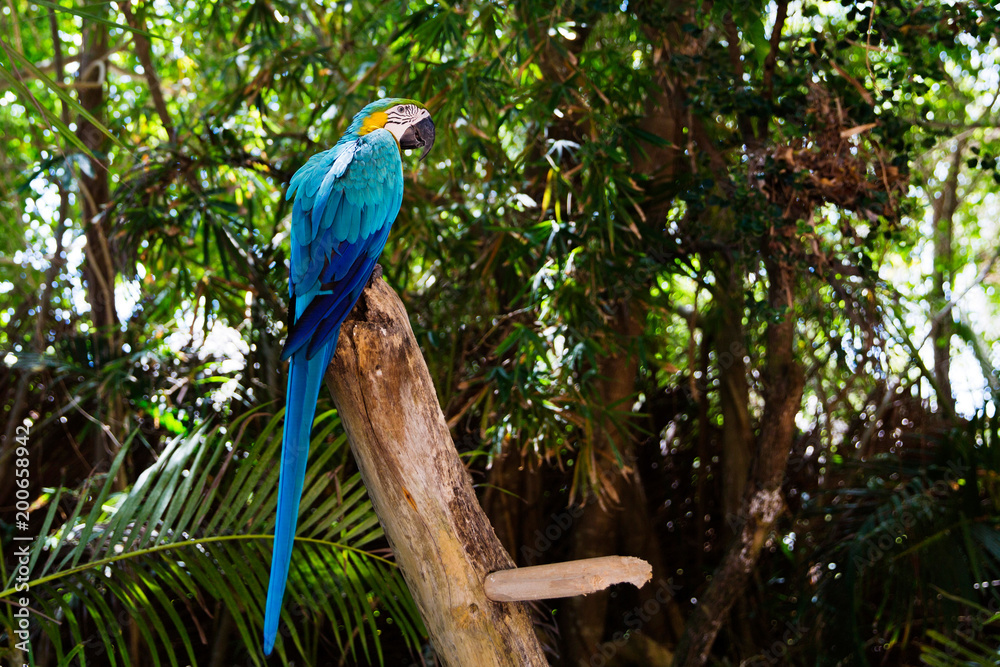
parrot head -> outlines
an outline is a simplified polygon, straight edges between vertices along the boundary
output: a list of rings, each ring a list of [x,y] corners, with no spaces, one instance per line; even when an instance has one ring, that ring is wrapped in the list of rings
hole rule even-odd
[[[401,149],[423,149],[420,158],[424,159],[432,147],[435,137],[435,127],[428,110],[420,103],[414,100],[395,98],[385,98],[371,103],[362,109],[355,117],[348,131],[363,135],[376,129],[385,129],[392,133]]]

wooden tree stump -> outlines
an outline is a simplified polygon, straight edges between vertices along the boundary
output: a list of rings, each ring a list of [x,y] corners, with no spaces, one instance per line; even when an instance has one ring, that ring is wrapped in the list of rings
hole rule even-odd
[[[547,666],[525,603],[494,603],[484,594],[483,583],[487,573],[515,567],[477,501],[469,476],[457,454],[424,359],[414,337],[404,307],[395,292],[380,279],[374,279],[342,328],[338,348],[326,377],[365,484],[410,591],[419,608],[439,658],[448,666]]]

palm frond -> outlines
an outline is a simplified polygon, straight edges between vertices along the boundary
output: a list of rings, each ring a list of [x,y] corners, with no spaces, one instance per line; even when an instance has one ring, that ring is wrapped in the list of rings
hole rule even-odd
[[[970,623],[969,627],[963,629],[967,632],[958,631],[947,635],[933,630],[927,631],[927,638],[935,643],[925,644],[921,646],[921,662],[932,667],[992,667],[1000,664],[1000,655],[997,651],[995,645],[973,638],[976,630]]]
[[[55,526],[59,500],[74,492],[60,488],[50,501],[42,536],[31,551],[30,605],[34,620],[32,641],[50,641],[60,664],[104,652],[110,664],[132,665],[124,634],[139,635],[156,664],[198,664],[197,656],[209,642],[198,625],[197,617],[227,613],[255,665],[262,664],[260,638],[277,492],[277,429],[283,413],[274,414],[252,442],[239,442],[249,420],[267,418],[260,410],[241,416],[226,427],[205,427],[171,440],[157,461],[142,473],[127,492],[113,492],[113,482],[134,437],[123,447],[106,475],[86,480],[66,521]],[[322,639],[331,640],[342,654],[377,664],[383,658],[376,617],[386,612],[417,652],[425,634],[420,617],[395,565],[365,548],[383,535],[358,474],[347,476],[332,463],[347,456],[346,436],[330,437],[339,424],[334,410],[318,415],[283,621],[284,638],[276,646],[285,663],[314,651]],[[12,574],[0,600],[20,604]],[[14,637],[13,618],[0,620]],[[325,637],[305,635],[323,627]]]
[[[864,468],[865,487],[845,487],[816,504],[818,509],[830,515],[839,514],[839,536],[828,550],[819,549],[817,561],[830,572],[820,577],[818,589],[824,602],[825,626],[833,654],[861,659],[872,642],[888,647],[921,646],[921,659],[930,664],[958,664],[946,661],[957,655],[955,646],[941,644],[938,637],[951,636],[957,642],[976,609],[1000,610],[1000,496],[995,487],[1000,475],[997,445],[1000,441],[1000,419],[979,415],[960,428],[939,432],[928,452],[930,459],[919,457],[913,461],[886,455],[856,465]],[[897,480],[891,485],[881,480]]]

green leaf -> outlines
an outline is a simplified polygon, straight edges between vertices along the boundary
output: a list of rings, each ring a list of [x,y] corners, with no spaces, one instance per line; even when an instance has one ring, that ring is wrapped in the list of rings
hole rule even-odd
[[[105,125],[100,122],[71,96],[26,58],[0,39],[0,45],[12,60],[17,60],[52,92],[56,95],[74,111],[80,115],[107,137],[120,149],[127,154],[132,155],[131,151],[115,137]],[[98,160],[80,144],[79,145],[94,161]]]
[[[158,459],[140,475],[123,502],[112,506],[112,471],[98,493],[83,492],[67,524],[56,527],[61,536],[55,545],[57,568],[37,571],[28,583],[34,603],[44,615],[61,618],[63,625],[40,624],[64,660],[62,638],[68,632],[74,646],[84,641],[80,629],[87,626],[101,638],[112,664],[131,664],[113,606],[126,609],[139,635],[152,651],[152,664],[180,665],[174,645],[184,646],[185,662],[194,662],[190,620],[175,605],[202,596],[216,600],[230,617],[247,647],[257,647],[250,657],[261,665],[259,648],[271,542],[267,526],[273,523],[278,476],[259,474],[277,467],[260,463],[276,457],[280,437],[273,437],[280,412],[260,437],[245,445],[247,456],[231,456],[241,445],[207,423],[189,434],[174,438]],[[424,639],[413,629],[421,627],[418,611],[406,592],[397,568],[361,547],[383,533],[357,474],[339,484],[352,493],[318,501],[330,478],[329,464],[347,452],[344,435],[312,450],[289,588],[298,603],[313,613],[329,616],[341,646],[379,661],[383,653],[372,611],[373,600],[389,600],[414,651]],[[317,438],[323,440],[339,423],[331,410],[317,417]],[[309,646],[286,614],[291,645],[306,653]],[[206,509],[212,513],[214,533],[206,533],[196,517]],[[316,597],[317,582],[338,587],[335,594]],[[110,469],[115,471],[127,455],[132,434]],[[47,541],[39,539],[31,552],[35,563]],[[16,595],[13,585],[0,592],[0,601]],[[232,423],[236,427],[254,416],[251,412]],[[279,652],[287,658],[290,645],[279,644]],[[217,488],[231,489],[220,501]],[[0,623],[10,626],[11,619],[4,616]]]
[[[97,158],[69,128],[54,114],[40,104],[34,96],[13,73],[2,65],[0,65],[0,79],[5,80],[20,94],[21,98],[36,108],[43,118],[43,122],[54,128],[56,132],[66,140],[71,143],[97,163]],[[0,47],[7,48],[4,42],[0,39]]]
[[[79,10],[72,7],[67,7],[48,0],[32,0],[32,3],[53,9],[59,12],[75,15],[90,21],[105,25],[112,28],[116,28],[127,32],[140,34],[148,38],[166,41],[171,41],[167,37],[154,33],[131,27],[125,24],[120,24],[100,16]]]

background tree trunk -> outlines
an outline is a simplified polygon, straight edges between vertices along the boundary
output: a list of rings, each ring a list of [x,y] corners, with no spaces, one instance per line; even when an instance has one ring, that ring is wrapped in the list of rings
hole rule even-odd
[[[457,455],[431,379],[401,302],[387,283],[377,279],[365,293],[343,327],[337,351],[327,375],[327,383],[347,433],[367,490],[440,659],[447,665],[523,666],[547,664],[524,603],[494,603],[485,597],[482,586],[486,573],[515,567],[476,500],[469,475]]]
[[[804,375],[794,356],[795,312],[794,267],[773,256],[765,261],[769,282],[768,294],[770,306],[782,314],[781,318],[768,325],[765,400],[757,449],[740,517],[740,528],[698,605],[688,620],[687,628],[676,653],[674,665],[692,667],[705,664],[718,633],[734,602],[742,596],[776,520],[784,507],[781,489],[795,428],[795,421],[804,388]]]
[[[751,462],[753,436],[749,406],[748,370],[744,361],[745,352],[743,321],[745,300],[742,269],[731,259],[720,258],[716,273],[719,283],[724,286],[715,296],[717,300],[717,364],[719,371],[719,401],[723,420],[722,441],[723,507],[728,527],[731,517],[739,515]]]
[[[966,143],[964,139],[959,141],[950,166],[948,176],[936,198],[932,200],[934,231],[934,257],[933,282],[931,294],[934,312],[942,309],[951,297],[954,260],[953,248],[954,224],[953,219],[959,204],[958,179],[964,157]],[[938,400],[947,414],[954,414],[955,406],[950,377],[950,340],[954,329],[953,316],[950,314],[932,321],[931,336],[934,354],[934,365],[933,370]]]
[[[115,301],[115,282],[117,274],[109,243],[110,220],[105,213],[110,199],[107,159],[102,157],[106,138],[100,130],[82,116],[76,118],[78,138],[99,159],[90,159],[90,170],[81,170],[77,175],[80,197],[81,222],[86,236],[85,261],[82,269],[91,311],[94,364],[99,368],[121,354],[119,322]],[[108,36],[107,25],[97,21],[84,21],[83,46],[80,56],[79,102],[96,120],[103,122],[105,102],[105,83],[107,75]],[[104,414],[96,415],[104,425],[94,438],[94,452],[92,461],[96,467],[112,459],[124,429],[124,410],[121,397],[113,383],[101,383],[108,390],[99,398]],[[95,12],[106,12],[106,5],[96,7]]]

